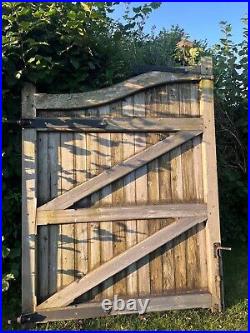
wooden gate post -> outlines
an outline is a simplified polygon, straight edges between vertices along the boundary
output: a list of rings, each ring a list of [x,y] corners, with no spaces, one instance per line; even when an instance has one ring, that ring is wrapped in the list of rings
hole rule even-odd
[[[36,183],[36,129],[26,129],[22,129],[22,313],[34,312],[36,308],[36,239],[36,208],[37,204]],[[35,87],[30,84],[26,84],[22,91],[22,119],[35,118],[36,114],[36,111],[34,103],[34,99]]]
[[[214,108],[213,89],[213,81],[210,79],[202,79],[200,82],[200,112],[203,117],[204,123],[203,141],[202,145],[203,167],[204,199],[207,204],[208,218],[206,229],[207,255],[208,279],[208,288],[212,295],[212,311],[221,311],[222,309],[221,280],[219,267],[220,263],[214,252],[214,243],[221,243],[220,231],[219,212],[218,191],[217,168],[216,153],[215,130]],[[208,75],[212,75],[212,58],[208,57],[204,57],[201,61],[201,74]]]

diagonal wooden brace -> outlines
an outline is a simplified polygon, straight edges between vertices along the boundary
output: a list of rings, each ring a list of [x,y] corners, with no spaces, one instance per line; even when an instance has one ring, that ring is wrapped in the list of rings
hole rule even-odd
[[[196,225],[205,221],[206,217],[191,217],[187,218],[182,218],[175,222],[163,228],[139,243],[113,258],[89,273],[82,278],[73,282],[47,299],[36,308],[41,309],[65,306],[70,304],[78,297],[101,283],[130,265],[173,239]]]
[[[201,134],[203,131],[181,131],[176,134],[172,135],[161,141],[160,141],[146,149],[120,163],[107,170],[103,171],[101,174],[79,185],[39,207],[38,210],[56,210],[65,209],[71,206],[76,202],[108,185],[118,179],[126,175],[140,167],[148,163],[158,157],[182,144],[187,141]]]

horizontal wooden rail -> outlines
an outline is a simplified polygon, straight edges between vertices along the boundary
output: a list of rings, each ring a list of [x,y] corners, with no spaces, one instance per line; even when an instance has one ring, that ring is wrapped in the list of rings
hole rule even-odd
[[[114,207],[92,208],[77,209],[57,210],[48,210],[50,211],[42,210],[37,212],[37,225],[59,224],[93,222],[113,221],[126,220],[136,220],[166,218],[172,217],[173,218],[181,217],[202,216],[206,217],[206,204],[163,204],[159,205],[136,206],[122,207]]]
[[[104,88],[99,90],[81,93],[63,94],[48,94],[40,93],[35,94],[35,108],[41,110],[52,110],[59,109],[57,110],[73,109],[86,108],[98,106],[112,102],[116,100],[124,98],[132,94],[151,87],[166,83],[199,81],[204,77],[212,79],[210,74],[210,76],[191,73],[175,73],[154,71],[152,72],[142,74],[107,88]]]
[[[50,118],[39,118],[22,121],[22,126],[28,128],[36,128],[40,131],[68,131],[101,132],[164,132],[172,132],[186,130],[203,130],[203,119],[199,117],[192,117],[186,118],[182,117],[178,118],[161,118],[129,117],[124,118],[84,118],[80,119],[58,118],[54,119]]]
[[[118,255],[89,273],[82,278],[73,282],[50,297],[36,308],[41,309],[65,306],[71,304],[76,298],[95,287],[110,277],[114,275],[153,251],[200,223],[204,222],[205,218],[203,217],[190,217],[188,218],[181,218],[176,222],[164,227],[160,230],[124,252]]]
[[[76,202],[85,197],[97,191],[105,186],[122,177],[169,151],[189,140],[201,134],[203,131],[181,131],[176,134],[171,135],[165,139],[160,141],[122,162],[103,172],[97,176],[79,185],[39,207],[38,210],[56,210],[65,209],[71,206]]]
[[[109,315],[127,314],[138,313],[135,311],[131,311],[125,310],[121,311],[113,309],[108,313],[104,311],[101,305],[101,302],[89,302],[87,303],[79,304],[65,307],[40,310],[34,313],[22,315],[19,319],[19,323],[26,323],[31,322],[42,323],[54,321],[58,321],[82,319],[101,317]],[[199,290],[192,290],[192,292],[180,293],[182,294],[156,296],[140,297],[144,304],[146,299],[149,299],[149,303],[146,312],[150,312],[185,309],[198,308],[211,308],[211,294],[205,291]]]

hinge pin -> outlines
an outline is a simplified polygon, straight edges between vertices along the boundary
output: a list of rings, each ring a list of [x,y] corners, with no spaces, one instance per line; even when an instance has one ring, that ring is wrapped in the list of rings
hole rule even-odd
[[[217,257],[221,257],[221,251],[223,250],[227,251],[231,251],[233,249],[230,247],[221,246],[221,244],[219,243],[214,243],[214,255],[215,259]]]

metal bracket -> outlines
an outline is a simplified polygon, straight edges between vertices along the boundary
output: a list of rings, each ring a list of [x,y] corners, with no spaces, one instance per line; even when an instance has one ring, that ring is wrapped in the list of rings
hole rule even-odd
[[[227,247],[221,246],[221,243],[217,242],[218,243],[214,243],[214,257],[217,258],[222,256],[221,252],[222,250],[231,251],[232,249],[231,247]]]
[[[32,127],[32,119],[20,119],[18,120],[3,120],[3,125],[17,126],[21,126],[22,128],[27,127]]]
[[[225,310],[224,295],[224,289],[223,274],[222,259],[222,255],[221,251],[224,250],[231,251],[231,247],[227,247],[221,246],[221,244],[220,242],[216,242],[215,244],[214,242],[214,258],[216,258],[216,269],[215,282],[218,288],[218,292],[220,293],[221,305],[221,310],[223,311]],[[217,303],[217,311],[218,309],[219,311],[220,307]]]
[[[29,119],[11,120],[7,120],[3,121],[3,124],[15,126],[21,126],[22,128],[49,129],[73,129],[77,128],[81,129],[96,128],[105,129],[108,124],[106,118],[100,119],[95,119],[91,118],[87,119],[81,118],[83,119],[75,119],[45,118],[47,119],[39,118]]]

